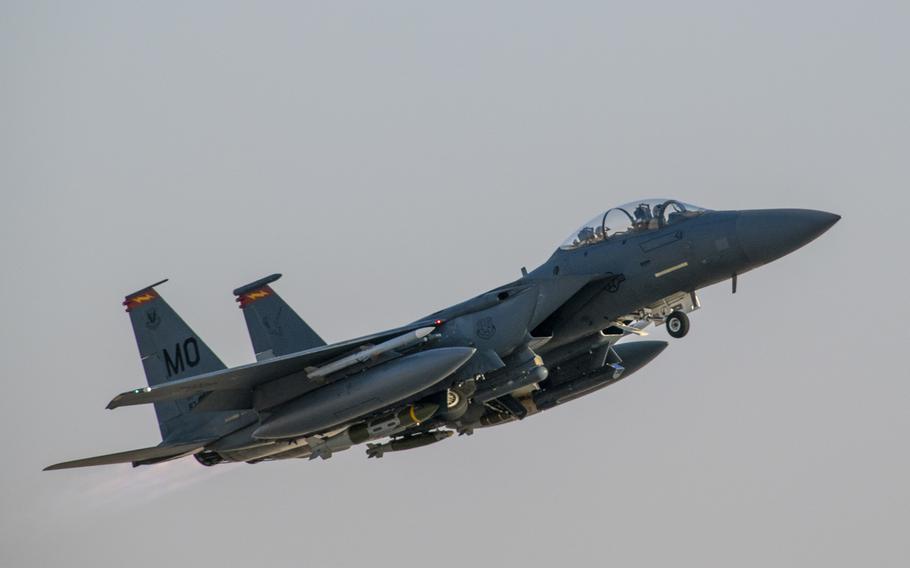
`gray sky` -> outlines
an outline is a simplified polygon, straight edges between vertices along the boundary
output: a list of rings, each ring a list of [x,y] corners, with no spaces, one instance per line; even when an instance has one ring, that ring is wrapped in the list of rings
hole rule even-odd
[[[629,566],[906,566],[910,560],[907,344],[906,260],[910,131],[910,6],[905,2],[333,2],[55,3],[3,1],[0,7],[0,259],[3,463],[0,473],[0,566],[148,566],[254,562],[272,566],[349,566],[366,563],[448,566],[602,564]],[[328,340],[339,340],[400,324],[515,278],[521,266],[535,267],[576,226],[610,205],[649,196],[670,196],[716,209],[807,206],[845,215],[829,233],[796,254],[743,277],[736,297],[725,284],[703,291],[691,333],[633,379],[532,419],[375,461],[356,448],[329,460],[201,468],[191,460],[134,470],[127,466],[47,473],[39,469],[57,461],[152,445],[159,441],[151,408],[103,409],[112,395],[145,383],[121,296],[166,276],[173,280],[160,291],[229,365],[253,358],[231,288],[275,271],[286,274],[276,288]]]

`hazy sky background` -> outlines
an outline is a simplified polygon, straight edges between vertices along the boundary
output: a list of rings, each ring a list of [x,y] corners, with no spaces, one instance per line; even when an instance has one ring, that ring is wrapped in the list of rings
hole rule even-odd
[[[0,6],[0,277],[3,459],[0,469],[0,566],[93,565],[435,566],[907,566],[910,561],[910,491],[907,269],[910,162],[910,3],[896,2],[270,2],[3,2]],[[543,261],[574,227],[611,205],[650,196],[670,196],[715,209],[810,207],[845,216],[827,235],[789,257],[741,278],[737,296],[724,284],[705,290],[690,333],[629,381],[523,422],[368,462],[359,447],[324,462],[297,461],[204,468],[189,460],[138,470],[123,466],[45,473],[40,468],[58,461],[153,445],[160,441],[151,407],[104,410],[112,395],[145,383],[121,297],[166,276],[161,293],[230,366],[253,360],[242,318],[229,291],[264,274],[284,272],[276,289],[329,341],[395,326],[508,281]]]

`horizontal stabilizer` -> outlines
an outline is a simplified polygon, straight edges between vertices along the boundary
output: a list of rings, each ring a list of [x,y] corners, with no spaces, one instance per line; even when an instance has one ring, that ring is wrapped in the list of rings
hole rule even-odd
[[[151,460],[158,461],[180,457],[194,453],[204,447],[204,442],[195,442],[195,443],[172,446],[158,446],[75,460],[56,464],[46,467],[43,471],[125,463],[142,462]]]

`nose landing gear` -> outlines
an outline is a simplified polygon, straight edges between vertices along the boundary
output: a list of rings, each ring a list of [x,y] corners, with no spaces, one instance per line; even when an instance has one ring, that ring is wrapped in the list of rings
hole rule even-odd
[[[682,338],[688,333],[690,326],[689,318],[684,312],[678,311],[673,311],[665,320],[666,329],[670,336],[674,338]]]
[[[648,325],[666,325],[667,331],[670,336],[676,338],[681,338],[687,335],[690,327],[690,323],[687,314],[700,308],[700,303],[695,292],[677,292],[639,310],[616,319],[611,327],[604,331],[605,334],[614,333],[634,333],[638,335],[648,335],[643,329]]]

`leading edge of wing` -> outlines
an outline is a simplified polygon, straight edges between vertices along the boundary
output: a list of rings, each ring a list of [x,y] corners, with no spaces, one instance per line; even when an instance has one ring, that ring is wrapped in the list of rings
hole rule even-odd
[[[205,446],[205,442],[193,442],[195,443],[172,446],[157,446],[75,460],[56,464],[45,467],[45,471],[115,464],[140,462],[150,460],[160,460],[180,457],[194,453]]]
[[[114,397],[107,405],[107,409],[186,398],[199,394],[212,391],[249,389],[263,383],[305,370],[309,366],[332,359],[341,354],[367,343],[384,340],[394,336],[438,323],[431,320],[417,322],[397,328],[362,337],[254,363],[207,373],[150,387],[139,388],[122,393]]]

